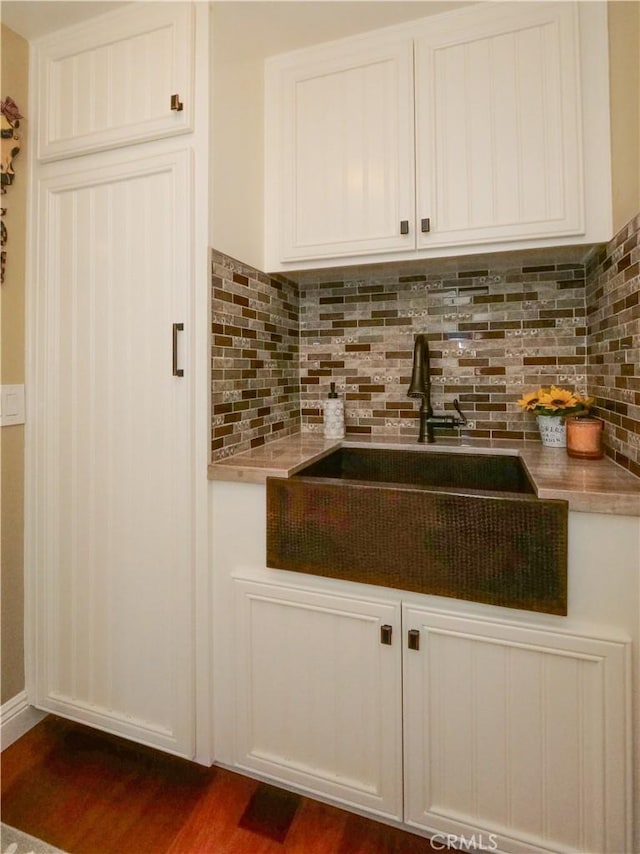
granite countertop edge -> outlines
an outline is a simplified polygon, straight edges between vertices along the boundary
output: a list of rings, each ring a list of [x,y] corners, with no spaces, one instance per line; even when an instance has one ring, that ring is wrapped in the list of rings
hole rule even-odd
[[[511,440],[442,439],[431,445],[418,445],[412,437],[347,435],[344,439],[332,440],[316,434],[298,433],[228,457],[210,464],[208,468],[208,480],[259,484],[265,483],[267,477],[290,477],[302,468],[342,446],[361,447],[386,447],[435,452],[511,454],[520,456],[534,484],[538,498],[566,500],[571,511],[633,516],[640,516],[640,480],[608,458],[592,461],[575,460],[569,457],[564,449],[545,448],[539,442]]]

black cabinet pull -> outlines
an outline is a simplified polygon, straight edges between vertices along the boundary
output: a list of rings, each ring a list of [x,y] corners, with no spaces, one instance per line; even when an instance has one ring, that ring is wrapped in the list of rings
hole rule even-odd
[[[400,223],[400,233],[401,235],[405,235],[409,234],[409,221],[407,220],[402,220]]]
[[[392,626],[390,625],[386,624],[381,626],[380,631],[380,640],[381,644],[390,645],[392,644]]]
[[[421,219],[421,232],[425,233],[430,232],[430,218],[425,218]]]
[[[419,630],[408,630],[408,648],[411,650],[419,651],[420,645],[420,634]]]
[[[174,377],[184,377],[184,370],[178,367],[178,332],[184,331],[184,323],[172,323],[172,372]]]

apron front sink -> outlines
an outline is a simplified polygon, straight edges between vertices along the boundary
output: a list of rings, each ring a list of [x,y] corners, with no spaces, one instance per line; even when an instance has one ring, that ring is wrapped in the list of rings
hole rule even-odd
[[[500,606],[558,614],[567,613],[567,501],[539,500],[518,458],[509,456],[372,449],[342,448],[287,478],[267,478],[267,564],[271,567],[410,591],[465,599]]]

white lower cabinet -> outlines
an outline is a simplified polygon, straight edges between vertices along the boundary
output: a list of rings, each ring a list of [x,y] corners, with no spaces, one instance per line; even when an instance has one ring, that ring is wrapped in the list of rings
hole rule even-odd
[[[620,852],[630,850],[630,806],[628,802],[630,759],[628,690],[629,646],[626,642],[600,640],[504,622],[476,619],[401,603],[400,599],[368,599],[236,579],[236,766],[404,823],[425,833],[475,838],[474,847],[506,852]]]
[[[402,775],[400,603],[344,597],[237,580],[235,584],[237,675],[236,762],[238,766],[393,819],[402,818]]]
[[[476,620],[405,606],[403,616],[405,629],[419,632],[420,650],[405,650],[404,672],[405,821],[411,825],[443,833],[483,836],[486,847],[509,852],[630,852],[630,809],[624,798],[631,764],[631,747],[628,735],[630,717],[626,697],[629,646],[625,643],[591,639],[550,631]]]

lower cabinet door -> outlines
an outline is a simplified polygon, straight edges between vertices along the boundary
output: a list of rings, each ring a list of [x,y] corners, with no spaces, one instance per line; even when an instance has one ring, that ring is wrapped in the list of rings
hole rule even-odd
[[[459,617],[406,606],[402,617],[405,635],[404,683],[405,822],[437,833],[475,836],[475,847],[512,852],[619,852],[631,850],[629,773],[632,754],[628,736],[629,707],[626,692],[630,645]],[[410,649],[406,632],[413,631]]]
[[[402,819],[401,647],[399,602],[363,599],[235,580],[237,707],[235,756],[237,766],[304,789],[394,819]]]

